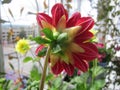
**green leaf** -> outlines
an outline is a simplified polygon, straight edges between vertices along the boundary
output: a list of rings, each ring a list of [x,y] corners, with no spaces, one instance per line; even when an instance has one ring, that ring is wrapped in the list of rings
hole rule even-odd
[[[42,30],[44,32],[45,36],[51,40],[53,40],[54,39],[52,30],[48,29],[50,28],[46,28]]]
[[[55,87],[51,87],[50,90],[57,90],[59,89]]]
[[[60,90],[68,90],[68,87],[69,83],[65,82],[64,81],[61,87],[63,88]]]
[[[90,90],[97,90],[94,84],[91,88],[90,86]]]
[[[76,90],[87,90],[84,85],[84,83],[80,84],[77,84],[76,86]]]
[[[103,73],[104,71],[105,73],[105,69],[103,67],[99,66],[95,67],[94,67],[91,69],[93,74],[95,77]]]
[[[89,73],[87,72],[85,73],[84,73],[79,76],[74,77],[71,81],[71,83],[76,83],[74,84],[79,83],[79,84],[82,83],[87,82],[88,76],[89,78]]]
[[[39,72],[38,67],[34,65],[32,68],[32,70],[30,72],[30,76],[32,80],[40,80],[41,76],[41,74]]]
[[[68,39],[68,37],[67,33],[63,33],[59,35],[57,39],[58,42],[63,42]]]
[[[7,79],[4,78],[0,78],[0,83],[2,83]]]
[[[105,83],[105,80],[96,80],[95,83],[97,86],[97,88],[101,88],[104,87]]]
[[[36,87],[32,87],[31,90],[38,90],[38,88]]]
[[[100,90],[104,87],[105,83],[105,80],[96,80],[92,86],[91,85],[90,90]]]
[[[57,44],[55,47],[53,47],[52,51],[53,53],[57,53],[61,51],[62,50],[60,46],[60,45]]]
[[[53,85],[55,88],[59,88],[62,83],[62,78],[58,77],[57,79],[56,77],[54,81],[53,79]]]
[[[31,84],[31,86],[35,86],[39,84],[40,81],[38,81],[34,80]]]
[[[42,44],[46,44],[50,43],[50,40],[43,38],[39,36],[32,39],[33,40],[37,42],[35,43]]]
[[[29,57],[25,57],[23,61],[25,63],[29,62],[29,61],[33,60],[33,58],[28,56]]]
[[[54,75],[52,74],[48,74],[46,77],[46,82],[50,81],[53,77],[54,79]]]
[[[40,59],[40,57],[35,57],[34,59],[33,57],[33,62],[38,62]]]
[[[41,57],[45,56],[47,51],[47,47],[44,48],[40,51],[39,52],[37,56]]]
[[[75,84],[78,83],[83,83],[84,81],[84,79],[79,76],[74,77],[71,81],[71,83]]]

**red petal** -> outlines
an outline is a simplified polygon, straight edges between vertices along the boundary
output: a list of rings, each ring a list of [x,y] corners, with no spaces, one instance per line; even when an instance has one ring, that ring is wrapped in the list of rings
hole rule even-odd
[[[53,25],[56,26],[60,18],[64,15],[66,16],[66,21],[68,18],[68,14],[63,5],[59,3],[58,3],[53,6],[51,11],[53,20]]]
[[[88,66],[88,62],[85,62],[87,61],[80,59],[82,58],[78,56],[80,55],[74,54],[72,55],[74,59],[74,63],[75,67],[76,67],[82,71],[84,72],[88,70],[89,64]]]
[[[36,57],[40,51],[44,48],[44,45],[39,45],[36,50],[35,53]]]
[[[43,27],[41,23],[42,20],[51,24],[52,24],[52,18],[46,14],[44,13],[38,13],[36,17],[38,24],[42,27]]]
[[[82,57],[80,58],[88,61],[93,60],[94,60],[94,59],[99,57],[98,49],[97,48],[94,44],[90,43],[82,43],[78,45],[83,48],[85,51],[84,53],[77,53],[79,57]]]
[[[57,75],[58,74],[60,74],[63,70],[63,69],[62,65],[60,61],[56,62],[56,64],[52,67],[51,68],[53,73]]]
[[[81,32],[82,34],[82,32],[90,30],[93,26],[94,24],[94,20],[90,17],[83,17],[79,19],[80,20],[76,23],[76,27],[78,25],[82,27],[81,30],[80,34]]]
[[[69,64],[71,63],[67,64],[64,62],[62,63],[63,67],[70,77],[71,76],[72,76],[74,72],[74,68],[73,65]]]
[[[92,38],[93,37],[93,33],[89,32],[90,31],[86,31],[78,35],[74,38],[74,40],[76,43],[80,43],[88,40]]]
[[[71,18],[67,21],[67,27],[71,27],[75,26],[76,22],[81,18],[81,14],[78,12],[77,12],[73,14]]]

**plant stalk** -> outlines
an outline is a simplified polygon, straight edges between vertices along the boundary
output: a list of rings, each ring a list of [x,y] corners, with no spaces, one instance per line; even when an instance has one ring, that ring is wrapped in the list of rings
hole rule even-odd
[[[44,85],[45,81],[47,68],[48,64],[48,60],[50,53],[50,48],[49,46],[46,54],[44,65],[43,70],[43,71],[40,83],[39,90],[43,90],[44,89]]]
[[[97,68],[97,60],[96,58],[93,62],[93,66],[92,79],[92,85],[93,85],[95,80],[96,74],[96,72],[94,76],[93,72],[95,72],[95,68]]]

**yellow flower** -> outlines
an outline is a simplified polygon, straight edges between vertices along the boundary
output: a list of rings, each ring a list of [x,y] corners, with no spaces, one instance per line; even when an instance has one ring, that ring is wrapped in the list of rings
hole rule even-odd
[[[18,41],[15,47],[16,51],[21,54],[25,54],[30,48],[29,41],[24,39],[22,39]]]

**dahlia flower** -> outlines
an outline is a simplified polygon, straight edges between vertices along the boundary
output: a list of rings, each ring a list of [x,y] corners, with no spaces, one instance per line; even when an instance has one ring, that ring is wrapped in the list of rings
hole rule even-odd
[[[43,35],[45,39],[49,41],[47,44],[45,42],[45,46],[46,48],[48,44],[49,45],[51,49],[49,58],[49,62],[51,67],[52,72],[56,75],[60,74],[62,71],[66,71],[70,76],[73,75],[75,67],[84,72],[88,70],[89,65],[89,61],[93,60],[99,56],[98,54],[98,50],[95,45],[89,40],[95,35],[91,32],[90,31],[92,28],[94,24],[94,20],[90,17],[81,17],[81,14],[78,12],[74,13],[69,19],[68,14],[68,13],[62,4],[58,3],[52,7],[52,8],[51,12],[52,16],[50,16],[44,13],[38,13],[36,18],[38,23],[42,29],[42,30],[46,29],[50,30],[49,33],[52,36],[48,36],[48,32],[46,38],[46,34]],[[37,54],[44,49],[44,44],[41,45],[37,48],[36,53]]]

